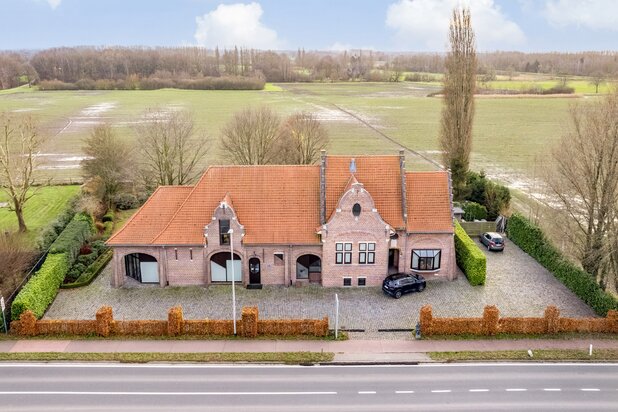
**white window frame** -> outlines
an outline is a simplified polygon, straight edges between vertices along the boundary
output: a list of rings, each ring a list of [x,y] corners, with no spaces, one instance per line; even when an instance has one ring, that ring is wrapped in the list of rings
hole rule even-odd
[[[283,252],[274,252],[273,255],[273,262],[274,266],[284,266],[285,264],[285,253]],[[279,259],[277,255],[281,255],[281,259]]]
[[[352,264],[353,242],[336,242],[335,253],[335,265],[348,265]]]
[[[350,276],[344,276],[343,279],[343,287],[352,287],[352,277]],[[348,280],[349,280],[350,285],[345,285],[347,279]]]
[[[361,276],[357,277],[357,286],[360,287],[366,287],[367,283],[367,279],[366,276]],[[365,284],[364,285],[360,285],[360,279],[363,279]]]
[[[362,241],[358,243],[359,252],[358,259],[358,263],[362,265],[371,265],[375,264],[376,246],[376,242],[370,241]]]

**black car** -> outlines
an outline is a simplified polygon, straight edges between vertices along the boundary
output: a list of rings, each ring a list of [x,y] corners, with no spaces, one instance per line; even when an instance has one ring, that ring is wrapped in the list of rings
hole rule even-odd
[[[426,286],[426,281],[421,275],[413,274],[398,273],[398,274],[391,275],[385,278],[382,288],[383,292],[397,299],[399,299],[403,294],[413,292],[420,292],[424,290]]]

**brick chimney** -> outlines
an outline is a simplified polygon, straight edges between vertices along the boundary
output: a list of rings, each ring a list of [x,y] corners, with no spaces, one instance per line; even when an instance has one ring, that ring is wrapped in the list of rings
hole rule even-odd
[[[322,225],[326,223],[326,175],[325,177],[326,171],[326,150],[322,149],[321,151],[320,170],[320,221]]]
[[[402,206],[403,220],[405,225],[407,226],[407,197],[406,180],[405,157],[405,152],[402,148],[399,151],[400,165],[401,183],[401,187],[402,199],[401,197]]]

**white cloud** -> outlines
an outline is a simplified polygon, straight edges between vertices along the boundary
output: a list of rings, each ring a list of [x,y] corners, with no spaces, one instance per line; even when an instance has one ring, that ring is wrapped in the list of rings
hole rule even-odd
[[[62,0],[46,0],[48,4],[49,4],[51,8],[55,10],[60,4]]]
[[[550,24],[557,27],[564,27],[573,25],[594,30],[605,30],[618,31],[618,2],[614,0],[548,0],[545,5],[544,14]]]
[[[396,49],[417,51],[423,50],[434,51],[444,51],[447,46],[447,37],[449,22],[453,9],[458,6],[470,7],[473,27],[476,35],[478,49],[482,51],[501,50],[520,45],[525,42],[525,36],[520,27],[503,14],[499,6],[495,4],[493,0],[399,0],[389,6],[387,12],[386,25],[395,30]]]
[[[327,48],[327,49],[331,51],[336,51],[340,52],[345,51],[352,49],[352,45],[347,43],[336,42]]]
[[[265,26],[260,20],[263,13],[261,5],[256,2],[247,4],[239,3],[226,5],[221,3],[216,9],[196,18],[197,28],[194,36],[198,44],[207,47],[231,47],[238,46],[261,49],[277,49],[282,47],[283,43],[278,37],[276,31]]]

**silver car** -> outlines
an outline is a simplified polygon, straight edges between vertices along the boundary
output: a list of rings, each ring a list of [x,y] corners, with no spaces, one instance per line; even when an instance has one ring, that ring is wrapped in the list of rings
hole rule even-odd
[[[482,244],[486,246],[488,250],[503,251],[505,246],[505,241],[503,237],[499,233],[493,232],[486,232],[480,235],[480,240]]]

